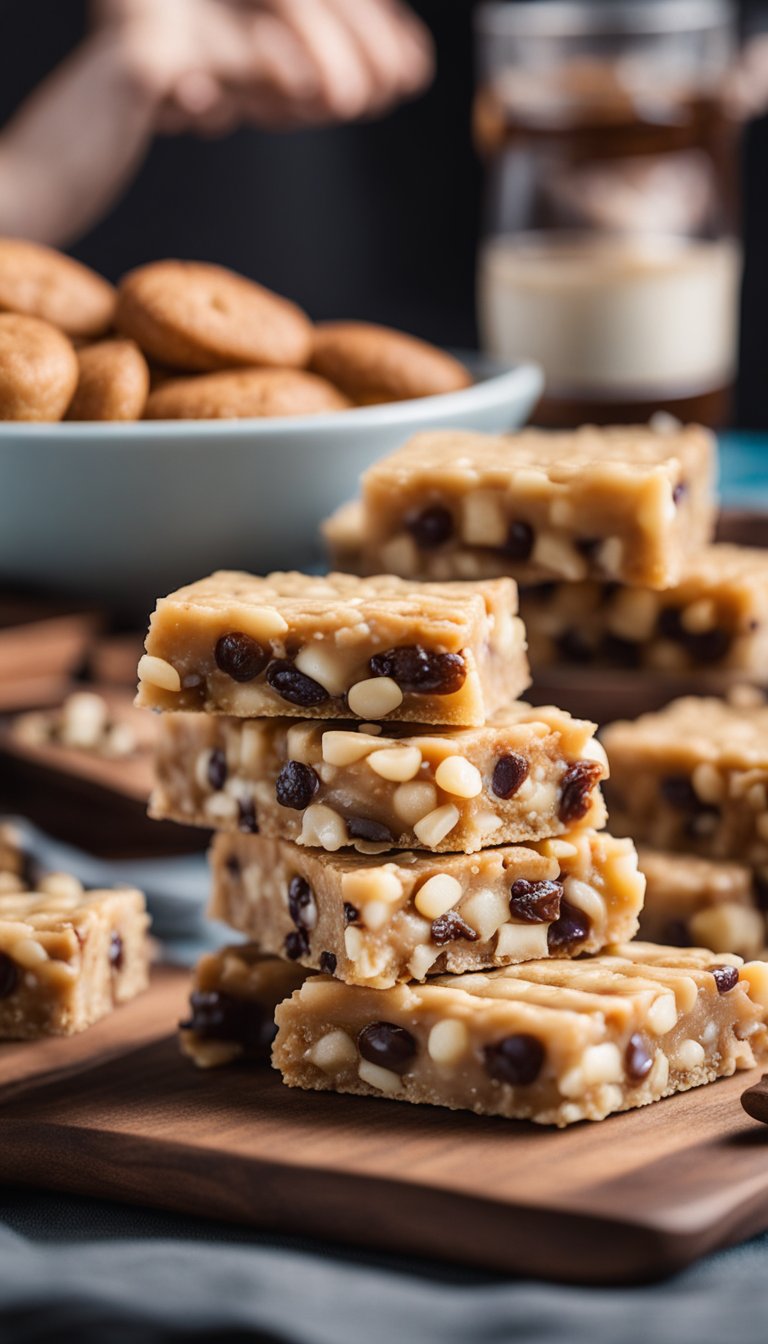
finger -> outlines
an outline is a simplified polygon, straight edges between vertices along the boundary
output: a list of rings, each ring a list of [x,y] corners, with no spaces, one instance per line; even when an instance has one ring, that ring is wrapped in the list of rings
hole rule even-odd
[[[362,57],[357,43],[346,25],[341,22],[324,0],[314,0],[310,6],[303,0],[279,0],[279,15],[301,43],[316,70],[319,83],[319,102],[331,115],[346,119],[361,115],[367,108],[373,92],[374,82],[370,71]]]
[[[373,76],[377,104],[385,104],[424,86],[431,77],[432,65],[429,42],[425,43],[421,36],[422,25],[418,24],[418,36],[414,24],[404,21],[402,7],[393,5],[385,0],[327,0],[327,2],[355,39],[361,54]]]
[[[267,12],[252,18],[248,32],[248,55],[249,77],[243,87],[265,84],[274,94],[272,102],[285,100],[303,104],[310,103],[321,95],[321,82],[316,63],[309,57],[305,45],[290,27]]]

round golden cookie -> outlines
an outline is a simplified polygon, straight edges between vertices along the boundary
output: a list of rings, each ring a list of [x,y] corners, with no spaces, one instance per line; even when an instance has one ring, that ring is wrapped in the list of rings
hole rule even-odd
[[[133,338],[150,358],[177,369],[205,372],[242,366],[295,367],[306,365],[312,345],[312,327],[306,315],[296,305],[244,277],[214,264],[167,260],[137,268],[122,279],[118,289],[117,326],[122,333]]]
[[[261,417],[297,416],[344,410],[350,408],[350,402],[341,392],[319,376],[302,370],[286,369],[242,369],[213,373],[196,377],[172,379],[153,390],[150,394],[145,413],[146,419],[231,419]]]
[[[66,255],[38,243],[12,238],[0,238],[0,310],[41,318],[59,328],[73,338],[97,337],[107,331],[113,323],[116,296],[113,287],[97,273]]]
[[[78,374],[77,356],[69,339],[55,327],[37,318],[16,314],[0,313],[0,421],[60,421],[65,413],[76,387]]]
[[[135,421],[142,417],[149,392],[149,370],[145,359],[135,342],[127,339],[112,339],[86,346],[77,352],[79,375],[75,393],[65,418],[72,421]]]
[[[315,342],[309,366],[340,388],[355,402],[363,405],[425,397],[462,389],[472,383],[471,375],[458,360],[416,337],[385,327],[362,322],[333,321],[319,324],[315,329]]]

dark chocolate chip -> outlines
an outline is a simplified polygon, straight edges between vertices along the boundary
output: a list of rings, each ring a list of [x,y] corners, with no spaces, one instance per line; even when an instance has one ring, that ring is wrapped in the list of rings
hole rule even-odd
[[[700,801],[688,776],[678,775],[662,777],[659,787],[662,798],[672,807],[681,811],[694,811],[699,809]]]
[[[209,786],[214,791],[218,791],[224,788],[228,774],[226,756],[224,751],[220,748],[215,748],[211,751],[206,773]]]
[[[272,1015],[260,1002],[238,999],[218,991],[194,991],[190,998],[190,1017],[179,1025],[183,1028],[194,1031],[200,1039],[231,1041],[241,1046],[247,1058],[267,1061],[276,1030]]]
[[[642,646],[636,642],[607,632],[601,639],[599,647],[600,657],[612,665],[628,669],[641,667],[642,663]]]
[[[687,493],[688,489],[687,483],[683,480],[681,480],[674,486],[672,494],[673,503],[678,506]]]
[[[500,549],[511,559],[522,561],[528,560],[533,549],[534,539],[534,531],[530,524],[518,519],[510,524],[505,541]]]
[[[478,939],[478,933],[455,911],[450,910],[431,922],[431,939],[440,946],[458,939],[473,942]]]
[[[529,1085],[539,1077],[545,1058],[545,1050],[540,1040],[533,1036],[521,1033],[507,1036],[494,1044],[484,1047],[485,1068],[490,1077],[497,1081],[513,1086]]]
[[[303,707],[310,707],[319,705],[329,700],[328,692],[319,683],[302,673],[288,660],[276,660],[269,665],[266,675],[267,684],[283,699],[290,703]]]
[[[359,918],[359,910],[353,905],[351,903],[345,902],[343,907],[344,919],[345,925],[354,924]]]
[[[721,661],[731,649],[733,638],[728,632],[717,627],[705,631],[693,632],[686,629],[683,623],[681,610],[674,607],[666,607],[659,614],[657,621],[657,631],[660,636],[678,644],[685,650],[693,663],[713,664]]]
[[[507,800],[515,795],[529,774],[529,762],[524,756],[514,753],[508,753],[498,759],[494,767],[491,784],[492,792],[500,798]]]
[[[569,628],[559,634],[555,640],[558,658],[562,661],[583,664],[592,662],[596,651],[581,630],[574,628]]]
[[[418,546],[423,549],[434,549],[448,541],[453,534],[454,526],[452,514],[448,509],[440,505],[433,505],[427,507],[418,513],[409,515],[405,520],[405,526]]]
[[[109,961],[112,968],[116,971],[120,971],[124,963],[124,946],[122,937],[114,930],[110,935],[109,957]]]
[[[238,856],[234,854],[229,854],[225,861],[225,867],[228,873],[234,877],[239,877],[241,873],[241,864]]]
[[[0,952],[0,1000],[9,997],[16,990],[20,977],[19,967],[7,954]]]
[[[319,968],[321,972],[330,975],[334,975],[337,967],[337,958],[335,954],[329,951],[322,951],[319,960]]]
[[[385,825],[368,818],[354,817],[345,819],[349,838],[377,844],[393,845],[394,838],[391,832]]]
[[[302,762],[290,760],[282,768],[276,780],[275,792],[277,801],[281,806],[296,810],[303,810],[309,806],[320,786],[320,779],[312,767]]]
[[[549,926],[547,933],[548,951],[554,955],[571,952],[588,937],[590,930],[590,921],[584,912],[563,899],[560,906],[560,914],[558,920]]]
[[[238,798],[238,829],[243,832],[248,833],[258,833],[259,830],[254,799],[252,798]]]
[[[415,1038],[405,1029],[395,1024],[387,1022],[374,1022],[362,1029],[358,1035],[357,1042],[360,1055],[369,1062],[399,1074],[403,1073],[417,1052],[417,1044]]]
[[[629,1039],[625,1052],[625,1065],[628,1076],[635,1082],[641,1082],[651,1070],[653,1065],[653,1056],[643,1036],[639,1033],[634,1033]]]
[[[392,678],[404,693],[446,695],[456,693],[463,685],[466,679],[467,671],[464,659],[460,654],[430,652],[418,645],[412,645],[393,648],[372,657],[369,664],[372,675]]]
[[[302,928],[288,933],[284,942],[284,953],[287,959],[292,960],[297,960],[309,954],[309,936],[306,929]]]
[[[545,923],[551,924],[559,919],[563,892],[562,884],[546,880],[534,882],[519,878],[511,885],[509,906],[511,915],[521,921],[534,924]]]
[[[737,968],[730,966],[718,966],[711,969],[716,983],[719,994],[724,994],[730,991],[738,984],[739,976]]]
[[[303,876],[296,874],[290,880],[288,888],[288,905],[290,913],[295,925],[300,929],[310,929],[316,926],[317,918],[317,909],[314,894],[309,883]]]
[[[570,766],[563,776],[558,811],[559,820],[567,825],[571,824],[584,818],[589,810],[592,800],[591,795],[603,773],[601,765],[596,760],[580,759]]]
[[[594,559],[599,548],[602,544],[604,538],[590,538],[584,538],[576,539],[574,543],[576,550],[586,559],[590,561]]]
[[[247,634],[240,632],[231,632],[224,635],[217,641],[214,652],[214,656],[217,667],[237,682],[249,682],[259,676],[269,661],[269,650]]]

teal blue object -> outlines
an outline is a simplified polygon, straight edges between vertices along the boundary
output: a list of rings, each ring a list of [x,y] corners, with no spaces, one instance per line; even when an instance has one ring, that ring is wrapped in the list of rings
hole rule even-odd
[[[768,434],[760,432],[727,432],[719,436],[720,450],[720,485],[722,501],[726,507],[737,508],[768,509]]]

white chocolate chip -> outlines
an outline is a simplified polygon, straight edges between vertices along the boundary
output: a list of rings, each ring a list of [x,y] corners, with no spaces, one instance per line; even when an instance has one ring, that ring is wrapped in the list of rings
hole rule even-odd
[[[166,660],[149,654],[144,654],[140,659],[137,670],[139,680],[166,691],[177,693],[181,691],[181,680],[179,672]]]
[[[610,537],[598,548],[597,560],[600,567],[605,574],[610,577],[619,577],[623,563],[624,545],[621,537]]]
[[[368,900],[362,906],[360,915],[362,922],[368,929],[375,931],[383,927],[389,921],[392,912],[390,903],[379,900]]]
[[[209,777],[208,772],[213,753],[210,748],[206,748],[199,753],[196,760],[194,770],[194,779],[197,786],[203,793],[209,793],[212,788]]]
[[[346,688],[350,667],[349,660],[342,657],[335,648],[327,642],[316,641],[303,646],[295,658],[295,666],[303,674],[309,677],[320,685],[333,697],[342,696]]]
[[[381,556],[382,568],[387,572],[407,578],[417,575],[419,567],[419,551],[413,539],[409,534],[401,533],[389,540],[381,549]]]
[[[674,1068],[687,1072],[699,1067],[704,1063],[706,1056],[704,1048],[695,1040],[690,1037],[681,1041],[674,1051],[671,1062]]]
[[[503,498],[500,493],[489,490],[473,490],[464,495],[462,502],[461,535],[463,541],[466,545],[487,547],[502,546],[506,542],[509,524],[503,505]]]
[[[616,1083],[621,1082],[624,1076],[624,1068],[620,1052],[617,1046],[611,1042],[604,1043],[588,1047],[583,1054],[581,1065],[585,1083],[589,1086],[607,1083]]]
[[[462,885],[454,876],[444,873],[438,873],[427,879],[418,890],[414,899],[415,908],[426,918],[430,920],[438,919],[458,902],[462,894]]]
[[[655,1056],[653,1065],[647,1079],[647,1086],[652,1092],[659,1094],[663,1092],[667,1085],[669,1077],[669,1062],[662,1050],[657,1050]]]
[[[321,759],[321,743],[317,726],[313,723],[299,723],[290,725],[286,734],[286,751],[287,759],[309,765],[316,765]]]
[[[509,923],[504,924],[499,928],[495,951],[497,956],[518,961],[532,960],[545,958],[549,955],[547,935],[548,925],[544,924]]]
[[[368,757],[368,764],[374,772],[386,780],[396,782],[406,782],[411,780],[418,774],[422,761],[421,751],[416,746],[396,746],[373,751]]]
[[[340,1029],[335,1029],[325,1034],[312,1046],[307,1056],[310,1061],[325,1072],[331,1074],[340,1072],[344,1067],[352,1065],[357,1061],[358,1055],[357,1049],[353,1040],[347,1033]]]
[[[10,949],[10,957],[21,967],[28,970],[35,970],[44,962],[48,961],[48,954],[40,942],[33,938],[21,938],[14,942]]]
[[[240,760],[242,768],[245,772],[253,775],[260,773],[266,750],[266,734],[260,721],[241,721],[240,734]],[[292,755],[289,759],[296,759]]]
[[[43,877],[38,884],[38,891],[57,900],[66,900],[70,902],[77,902],[83,895],[84,889],[82,883],[72,874],[60,872],[52,872]]]
[[[428,1055],[437,1063],[444,1065],[455,1065],[467,1052],[470,1042],[468,1029],[463,1022],[453,1019],[445,1019],[435,1024],[429,1034],[427,1044]]]
[[[344,935],[345,949],[348,956],[355,963],[360,957],[364,947],[363,936],[359,929],[353,926],[350,926],[345,929]]]
[[[69,696],[62,707],[60,736],[63,743],[74,748],[93,749],[98,745],[106,730],[108,717],[108,707],[103,697],[92,692],[79,692]]]
[[[398,1074],[366,1060],[362,1060],[359,1066],[358,1073],[361,1080],[377,1090],[386,1093],[393,1093],[402,1089],[402,1081]]]
[[[570,541],[551,533],[542,532],[537,536],[531,555],[531,563],[551,573],[572,581],[584,580],[589,570],[586,560],[575,548]]]
[[[339,730],[328,730],[322,734],[322,754],[324,762],[339,767],[344,767],[354,764],[367,756],[369,752],[380,747],[380,741],[363,732]]]
[[[621,587],[612,601],[606,622],[610,632],[620,638],[635,642],[640,642],[650,639],[656,626],[658,614],[658,597],[652,590]]]
[[[374,677],[356,683],[349,690],[347,698],[350,710],[361,718],[372,719],[380,719],[399,707],[403,701],[403,693],[395,681],[388,677]]]
[[[403,898],[403,886],[401,878],[395,865],[391,864],[373,868],[362,867],[343,874],[341,881],[341,893],[343,901],[358,907],[367,901],[380,901],[390,905],[398,903]]]
[[[413,826],[414,833],[421,844],[429,848],[433,848],[437,845],[454,829],[460,818],[459,809],[453,804],[446,804],[429,813]]]
[[[478,934],[483,941],[488,941],[509,918],[509,895],[489,887],[484,887],[475,891],[463,901],[460,913],[462,917]]]
[[[440,949],[429,944],[421,944],[415,948],[408,963],[408,968],[414,980],[423,980],[427,975],[440,954]]]
[[[716,626],[718,617],[714,602],[708,598],[703,598],[683,608],[680,617],[681,624],[685,630],[693,634],[708,632]]]
[[[717,953],[735,953],[741,956],[750,957],[759,955],[766,938],[764,915],[756,909],[729,902],[723,902],[717,905],[695,912],[689,922],[691,936],[695,945],[708,948]]]
[[[297,843],[313,847],[320,847],[333,853],[347,843],[347,829],[343,818],[331,808],[324,804],[317,803],[305,808],[302,819],[302,829]]]
[[[202,806],[206,817],[213,822],[222,822],[234,820],[238,813],[238,806],[237,801],[230,793],[220,792],[209,795]]]
[[[285,619],[276,609],[269,607],[262,608],[249,608],[247,618],[247,628],[245,632],[258,641],[266,641],[284,634],[288,631],[289,627]]]
[[[463,757],[456,755],[445,758],[435,770],[435,780],[438,786],[445,791],[455,796],[467,799],[475,797],[482,792],[482,777],[479,770],[470,762]]]
[[[583,1073],[580,1067],[574,1066],[565,1072],[560,1078],[558,1082],[558,1087],[561,1094],[568,1098],[577,1098],[583,1095],[586,1088],[586,1084]]]
[[[437,792],[435,786],[428,781],[414,781],[400,785],[395,791],[393,797],[393,807],[395,813],[405,826],[412,826],[435,810],[437,803]]]
[[[658,996],[649,1008],[646,1015],[646,1025],[651,1032],[658,1036],[664,1035],[675,1027],[677,1020],[677,1009],[674,995],[667,991]]]
[[[768,1010],[768,962],[760,961],[750,961],[739,969],[739,980],[748,983],[750,998],[761,1007]]]

